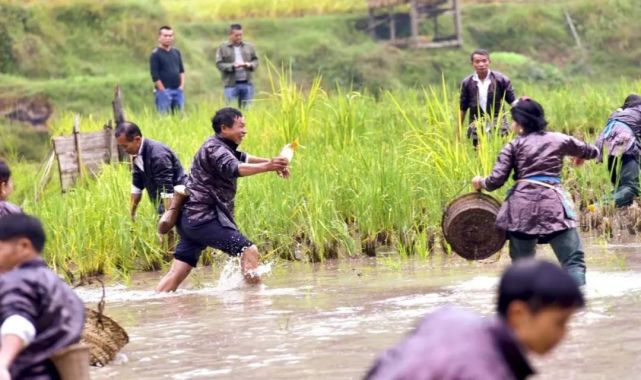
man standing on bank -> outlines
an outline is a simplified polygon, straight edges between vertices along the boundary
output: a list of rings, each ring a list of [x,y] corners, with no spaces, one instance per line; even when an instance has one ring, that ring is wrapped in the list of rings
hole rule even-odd
[[[467,110],[470,110],[467,135],[472,141],[474,146],[478,146],[477,120],[485,117],[491,120],[485,132],[490,132],[493,127],[500,123],[500,135],[507,135],[509,127],[506,119],[499,121],[499,115],[503,101],[513,106],[516,101],[515,93],[508,77],[497,71],[490,70],[491,59],[488,51],[483,49],[476,49],[470,56],[472,66],[475,72],[464,79],[461,84],[460,91],[460,124],[464,123]]]
[[[216,66],[221,73],[224,89],[224,94],[226,105],[234,105],[230,103],[237,101],[239,109],[250,104],[253,98],[254,94],[254,87],[251,80],[252,73],[258,66],[258,59],[254,47],[250,44],[243,41],[243,32],[241,24],[231,24],[229,32],[228,41],[221,44],[216,51]]]
[[[273,171],[284,178],[289,177],[288,159],[283,157],[269,159],[251,156],[236,149],[247,133],[244,117],[239,110],[232,108],[223,108],[216,113],[212,120],[215,135],[208,138],[195,155],[187,183],[189,197],[183,207],[177,226],[180,240],[174,253],[174,260],[170,270],[161,280],[155,290],[162,292],[175,291],[192,269],[196,266],[203,249],[208,246],[222,251],[232,256],[240,256],[242,274],[248,284],[259,284],[260,278],[256,272],[259,262],[258,248],[239,231],[234,218],[234,202],[237,186],[237,178]]]
[[[176,185],[185,184],[186,175],[177,156],[170,148],[159,142],[143,137],[140,129],[134,122],[125,122],[118,125],[115,132],[117,143],[129,154],[133,156],[131,199],[130,213],[132,220],[135,220],[137,209],[142,197],[142,191],[146,189],[150,199],[160,215],[168,208]]]
[[[155,86],[155,102],[157,111],[164,114],[178,110],[182,111],[184,108],[184,96],[185,74],[181,54],[179,50],[173,47],[174,36],[174,32],[170,26],[163,26],[159,29],[158,38],[159,45],[153,51],[150,57],[150,68],[151,76]]]

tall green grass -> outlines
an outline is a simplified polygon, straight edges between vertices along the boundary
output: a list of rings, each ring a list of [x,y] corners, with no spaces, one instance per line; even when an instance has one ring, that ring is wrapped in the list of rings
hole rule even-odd
[[[445,85],[423,89],[387,92],[377,96],[338,88],[328,93],[316,83],[303,90],[284,75],[273,74],[271,92],[262,96],[246,113],[249,133],[241,148],[253,154],[270,157],[278,153],[283,144],[297,138],[304,147],[297,152],[292,164],[292,177],[284,181],[272,173],[239,179],[236,216],[241,230],[258,245],[267,257],[293,258],[297,249],[308,260],[357,255],[383,243],[401,252],[427,256],[437,240],[443,208],[452,198],[471,190],[469,182],[473,175],[488,175],[498,153],[511,136],[481,135],[481,146],[476,152],[465,137],[465,126],[458,124],[457,92]],[[14,181],[23,192],[16,198],[26,209],[44,219],[49,237],[45,257],[56,269],[70,277],[98,273],[125,275],[132,270],[157,268],[163,255],[155,235],[156,214],[145,198],[135,225],[128,218],[128,207],[130,174],[128,164],[105,166],[98,178],[82,180],[71,192],[64,195],[50,189],[37,201],[26,189],[35,188],[39,176],[17,163]],[[546,109],[551,130],[569,132],[592,142],[611,110],[617,108],[628,93],[641,91],[641,82],[553,89],[527,86],[521,92],[541,101]],[[160,117],[152,111],[128,112],[128,119],[140,125],[146,137],[164,142],[177,152],[184,166],[188,167],[196,150],[211,132],[210,117],[223,104],[201,103],[182,116]],[[604,166],[589,162],[581,169],[567,168],[564,177],[565,183],[588,203],[611,191]],[[82,118],[81,126],[84,131],[102,129],[106,115]],[[53,127],[54,134],[68,133],[72,124],[72,115],[62,115]],[[502,199],[511,182],[494,195]]]

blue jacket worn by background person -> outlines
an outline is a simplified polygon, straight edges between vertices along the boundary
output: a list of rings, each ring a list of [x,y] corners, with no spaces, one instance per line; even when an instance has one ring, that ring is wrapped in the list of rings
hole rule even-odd
[[[416,330],[396,346],[380,355],[365,377],[368,380],[517,380],[525,379],[534,373],[515,335],[502,318],[498,317],[487,319],[468,311],[451,307],[446,307],[426,316],[420,323]]]
[[[40,380],[59,379],[58,374],[49,358],[56,352],[75,343],[79,342],[84,326],[84,304],[68,285],[63,282],[54,272],[50,270],[42,259],[36,259],[27,262],[12,270],[0,276],[0,324],[13,315],[18,315],[28,320],[35,327],[36,333],[34,339],[17,357],[9,370],[13,379],[35,379]]]
[[[183,208],[183,212],[191,223],[196,224],[208,222],[217,218],[220,224],[225,227],[237,228],[234,218],[234,200],[237,188],[237,179],[240,175],[239,170],[240,162],[247,162],[247,154],[237,150],[237,145],[231,141],[217,136],[212,136],[203,144],[196,154],[193,160],[187,185],[191,195]]]
[[[134,163],[132,173],[132,185],[136,188],[140,190],[146,189],[152,201],[156,204],[160,203],[160,197],[161,193],[173,194],[173,186],[185,183],[186,176],[182,166],[176,154],[168,147],[151,139],[145,138],[142,144],[141,153],[143,164],[143,171]]]

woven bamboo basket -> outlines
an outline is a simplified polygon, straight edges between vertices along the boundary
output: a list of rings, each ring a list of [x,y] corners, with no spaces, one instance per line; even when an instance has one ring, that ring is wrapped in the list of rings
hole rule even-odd
[[[506,239],[506,233],[495,226],[496,217],[500,208],[501,203],[489,195],[478,192],[464,194],[450,202],[444,211],[442,223],[442,228],[445,239],[454,252],[468,260],[481,260],[490,257],[504,246]]]
[[[89,346],[90,350],[90,364],[93,366],[103,366],[113,360],[118,352],[129,342],[129,338],[125,330],[117,323],[100,312],[85,307],[86,320],[81,342]]]

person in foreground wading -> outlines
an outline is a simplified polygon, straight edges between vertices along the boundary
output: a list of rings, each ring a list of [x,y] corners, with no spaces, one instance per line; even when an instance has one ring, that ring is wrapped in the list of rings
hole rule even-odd
[[[584,163],[584,159],[595,159],[599,152],[597,148],[565,134],[545,131],[547,124],[543,108],[538,102],[523,96],[511,110],[513,121],[512,128],[518,136],[504,146],[490,176],[485,178],[477,176],[472,179],[472,186],[478,191],[484,189],[490,191],[500,188],[508,179],[511,172],[516,183],[509,192],[497,216],[496,223],[497,227],[507,232],[510,257],[514,260],[535,256],[536,244],[549,243],[561,264],[575,279],[579,285],[585,285],[585,267],[584,254],[576,223],[577,218],[571,196],[563,189],[560,179],[564,156],[573,156],[576,167]]]
[[[174,260],[169,272],[162,278],[156,289],[161,292],[175,291],[192,269],[196,266],[203,249],[208,246],[222,251],[232,256],[240,256],[241,270],[246,282],[250,284],[259,284],[260,278],[256,272],[259,262],[258,248],[239,231],[234,218],[234,203],[237,187],[237,178],[273,171],[285,178],[289,177],[288,159],[282,156],[270,159],[251,156],[237,149],[247,133],[244,117],[239,110],[232,108],[223,108],[216,113],[212,120],[215,135],[208,138],[195,155],[187,182],[189,197],[184,204],[177,225],[180,240],[174,253]]]
[[[51,358],[55,353],[80,341],[84,325],[84,304],[70,287],[48,268],[41,256],[45,243],[45,232],[39,220],[31,216],[23,214],[12,214],[0,218],[0,333],[1,337],[0,352],[0,380],[60,380],[59,374]]]
[[[564,339],[569,321],[575,312],[584,306],[584,298],[575,281],[562,269],[550,262],[529,259],[517,262],[507,269],[500,280],[496,310],[496,316],[487,319],[467,310],[453,307],[445,307],[426,316],[409,336],[393,348],[380,355],[365,377],[366,380],[521,380],[535,374],[527,357],[528,353],[543,355],[548,353]]]

